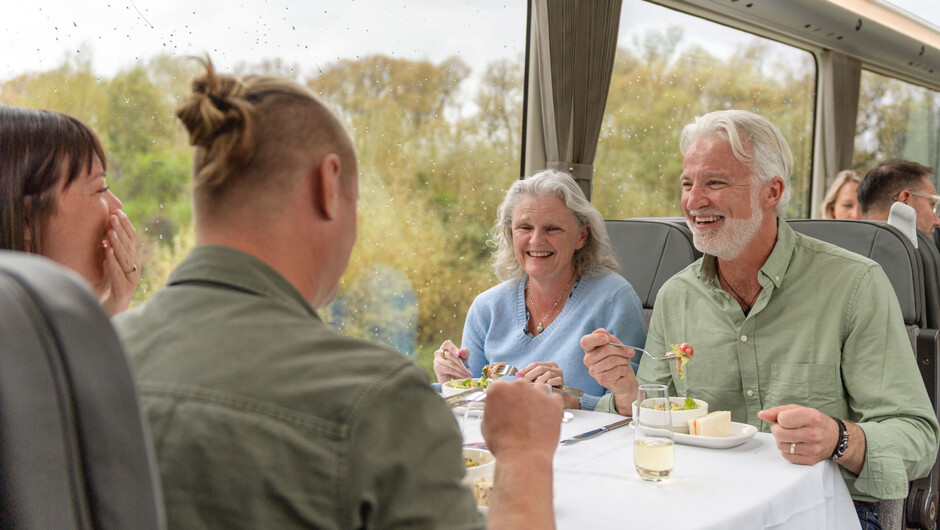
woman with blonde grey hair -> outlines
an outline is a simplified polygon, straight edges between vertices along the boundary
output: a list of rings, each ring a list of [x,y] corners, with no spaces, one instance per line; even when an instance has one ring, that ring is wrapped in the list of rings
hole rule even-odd
[[[645,331],[640,300],[628,282],[618,274],[619,266],[612,252],[602,216],[590,203],[569,173],[546,170],[512,185],[498,210],[498,217],[493,229],[495,243],[494,270],[502,283],[479,295],[468,310],[460,349],[448,339],[435,353],[434,370],[440,382],[481,374],[482,366],[500,361],[520,368],[517,377],[554,386],[569,385],[583,389],[585,394],[581,399],[566,395],[566,407],[592,410],[605,390],[589,374],[582,361],[581,336],[600,328],[623,334],[627,344],[640,345],[645,344]]]
[[[863,174],[854,170],[845,170],[838,172],[825,197],[822,207],[822,214],[824,219],[851,219],[855,220],[862,219],[857,194],[857,189],[863,178]]]

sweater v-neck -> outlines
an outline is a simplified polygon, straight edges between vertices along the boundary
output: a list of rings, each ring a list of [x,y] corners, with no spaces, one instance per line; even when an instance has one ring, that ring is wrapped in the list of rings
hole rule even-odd
[[[535,336],[531,335],[527,330],[528,326],[528,313],[525,303],[525,288],[528,277],[527,275],[523,275],[516,284],[516,297],[517,307],[516,314],[520,339],[527,342],[532,342],[537,341],[544,336],[550,335],[554,329],[561,326],[555,326],[556,323],[562,324],[569,313],[568,308],[569,302],[576,301],[580,295],[581,291],[576,288],[580,282],[581,278],[577,278],[572,286],[568,296],[561,310],[553,321],[539,334]]]

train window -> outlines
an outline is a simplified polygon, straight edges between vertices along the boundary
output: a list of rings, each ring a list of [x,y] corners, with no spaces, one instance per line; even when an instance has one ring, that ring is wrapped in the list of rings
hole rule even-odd
[[[490,270],[487,234],[505,190],[519,176],[525,41],[527,24],[526,2],[483,0],[464,2],[366,0],[317,4],[288,0],[220,5],[204,0],[109,4],[91,8],[62,0],[43,3],[18,2],[5,7],[2,27],[6,45],[0,61],[0,103],[69,112],[88,122],[101,136],[109,156],[109,181],[138,229],[145,274],[135,303],[140,303],[162,285],[169,272],[193,246],[189,191],[191,149],[172,112],[197,68],[189,56],[208,53],[222,72],[277,72],[309,85],[335,110],[350,130],[360,157],[359,237],[336,304],[320,314],[349,334],[385,341],[426,361],[445,337],[459,341],[466,311],[475,296],[496,282]]]
[[[683,126],[697,116],[713,110],[736,108],[750,110],[764,115],[780,127],[794,153],[795,161],[792,179],[793,198],[788,211],[789,217],[808,217],[816,67],[813,56],[806,51],[638,0],[624,0],[615,65],[595,162],[595,188],[593,200],[605,218],[681,215],[679,177],[682,165],[677,140]]]
[[[859,106],[857,118],[853,165],[864,172],[881,159],[893,157],[906,159],[937,168],[940,159],[940,92],[921,87],[863,69],[861,76]]]

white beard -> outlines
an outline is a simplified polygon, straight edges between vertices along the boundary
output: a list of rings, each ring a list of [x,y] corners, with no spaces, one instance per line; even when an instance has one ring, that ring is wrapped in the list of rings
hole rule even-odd
[[[737,258],[751,242],[760,229],[763,219],[763,212],[759,207],[759,195],[755,192],[751,205],[753,213],[749,219],[735,219],[724,217],[722,226],[719,230],[708,233],[698,229],[687,218],[687,223],[693,234],[693,243],[698,250],[724,260],[731,260]],[[720,210],[695,210],[689,212],[691,217],[714,215],[725,215]]]

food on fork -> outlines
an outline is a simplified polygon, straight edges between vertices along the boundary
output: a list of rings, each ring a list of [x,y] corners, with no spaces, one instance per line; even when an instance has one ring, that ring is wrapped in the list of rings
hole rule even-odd
[[[506,362],[495,362],[492,364],[484,367],[483,371],[483,375],[491,379],[493,378],[494,374],[498,374],[501,369],[506,366]]]
[[[684,370],[686,365],[690,360],[693,354],[693,349],[691,345],[687,343],[683,343],[678,346],[670,343],[673,351],[676,356],[677,371],[681,379],[685,379],[685,374]]]
[[[484,366],[482,370],[482,374],[480,378],[475,378],[471,377],[461,380],[455,380],[448,382],[453,388],[467,390],[477,388],[486,389],[491,381],[489,374],[491,369],[499,363],[495,363],[491,366]]]
[[[724,437],[731,436],[731,420],[730,411],[716,411],[710,413],[703,417],[694,419],[688,421],[690,435],[695,435],[713,437]]]

